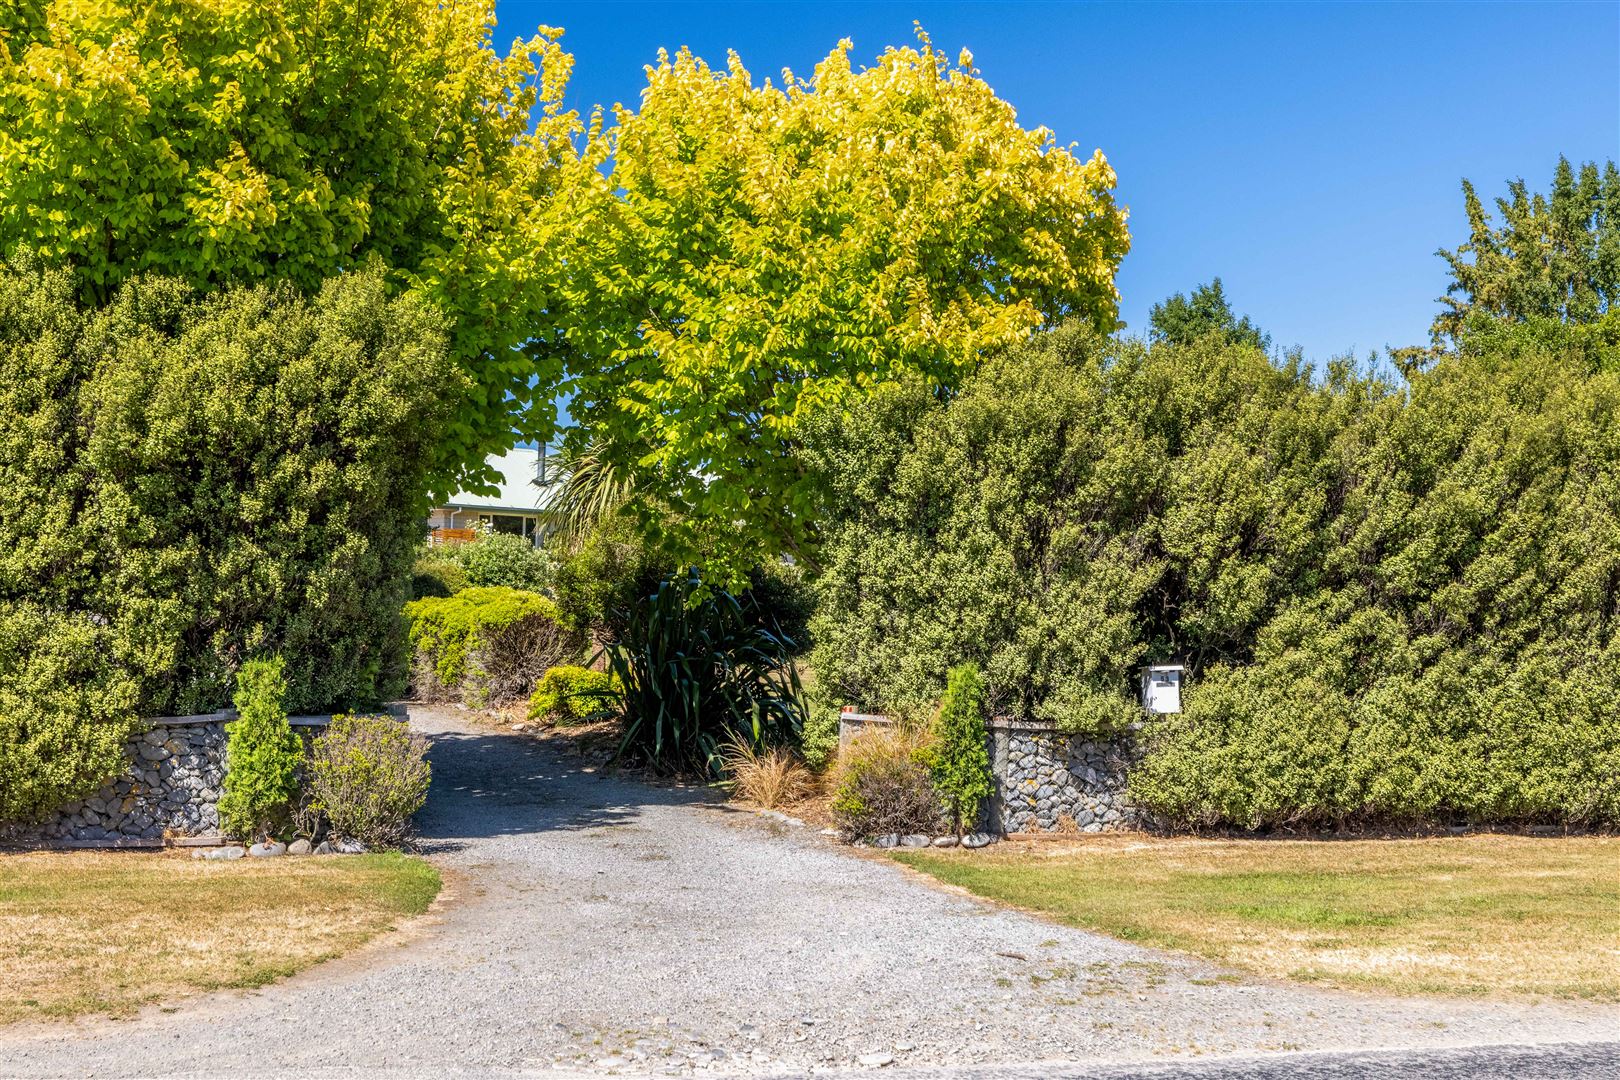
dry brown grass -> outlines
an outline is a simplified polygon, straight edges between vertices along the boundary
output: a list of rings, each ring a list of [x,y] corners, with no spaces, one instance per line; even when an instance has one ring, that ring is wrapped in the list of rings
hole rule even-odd
[[[1603,1001],[1620,1001],[1620,837],[1544,838],[1480,835],[1403,840],[1301,841],[1116,838],[1036,844],[1002,844],[992,852],[897,852],[900,860],[970,891],[1133,941],[1188,951],[1266,976],[1409,993],[1542,995]]]
[[[744,742],[739,741],[728,745],[723,756],[723,765],[728,775],[733,798],[766,809],[776,809],[797,803],[813,794],[816,788],[816,777],[788,750],[778,747],[759,750]]]
[[[891,723],[870,725],[859,731],[848,744],[840,748],[827,773],[827,787],[834,790],[842,784],[849,772],[872,760],[890,760],[910,758],[930,745],[927,727],[916,724]]]
[[[125,1015],[143,1005],[193,991],[262,985],[353,948],[404,918],[424,911],[440,887],[439,874],[422,860],[395,855],[216,861],[194,860],[181,853],[92,852],[0,854],[0,1023],[91,1013]]]

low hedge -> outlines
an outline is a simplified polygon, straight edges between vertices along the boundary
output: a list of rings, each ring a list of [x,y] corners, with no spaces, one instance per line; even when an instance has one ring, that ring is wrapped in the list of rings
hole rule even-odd
[[[614,708],[615,699],[622,693],[619,683],[610,673],[592,670],[583,666],[565,664],[551,668],[544,674],[529,701],[528,720],[567,726],[585,722],[595,715]]]
[[[578,659],[583,647],[580,636],[559,624],[555,604],[543,595],[497,586],[466,589],[449,597],[427,597],[405,604],[410,641],[417,658],[413,673],[413,693],[427,698],[456,698],[475,705],[500,705],[528,696],[549,668]]]

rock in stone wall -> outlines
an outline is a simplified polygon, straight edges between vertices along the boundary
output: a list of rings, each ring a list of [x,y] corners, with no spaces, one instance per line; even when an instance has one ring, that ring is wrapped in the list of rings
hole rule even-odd
[[[987,809],[987,826],[992,832],[1011,833],[1075,830],[1092,833],[1153,827],[1152,819],[1131,805],[1126,790],[1127,773],[1136,756],[1135,743],[1128,734],[1115,739],[1092,739],[1064,734],[1052,726],[999,717],[989,721],[990,752],[996,792]],[[846,712],[841,714],[840,741],[842,746],[866,726],[890,723],[884,716]]]

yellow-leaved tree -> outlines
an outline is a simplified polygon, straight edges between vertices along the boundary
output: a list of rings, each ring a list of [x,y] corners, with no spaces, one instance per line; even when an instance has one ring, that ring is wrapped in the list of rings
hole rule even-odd
[[[1101,153],[1077,157],[1044,128],[1029,129],[977,74],[966,51],[954,65],[920,33],[917,47],[889,48],[872,68],[854,70],[845,40],[804,81],[784,71],[781,85],[757,84],[736,56],[720,71],[685,50],[650,67],[639,110],[618,107],[612,126],[593,125],[594,160],[613,163],[605,179],[564,193],[574,227],[564,313],[574,396],[570,406],[606,475],[634,478],[632,503],[670,553],[734,584],[761,561],[786,552],[813,562],[820,481],[793,452],[807,422],[824,409],[849,407],[875,385],[918,375],[948,391],[987,355],[1063,318],[1077,317],[1107,332],[1117,326],[1116,268],[1129,247],[1125,212],[1112,198],[1116,176]]]
[[[138,0],[17,0],[0,6],[0,258],[25,249],[72,266],[85,302],[103,304],[122,281],[147,270],[173,275],[200,289],[261,280],[288,281],[313,294],[326,278],[380,259],[397,288],[420,291],[446,316],[454,352],[468,374],[468,397],[443,441],[434,471],[442,487],[520,434],[543,437],[551,433],[551,395],[562,369],[548,315],[556,306],[553,233],[570,225],[552,213],[552,195],[579,169],[571,140],[580,123],[561,103],[573,62],[548,26],[498,52],[492,0],[194,0],[154,3]]]

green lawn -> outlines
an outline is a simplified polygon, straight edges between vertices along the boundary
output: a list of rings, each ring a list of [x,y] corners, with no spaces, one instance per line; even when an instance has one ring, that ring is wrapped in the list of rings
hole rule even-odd
[[[986,851],[900,851],[894,858],[970,892],[1128,940],[1197,954],[1261,975],[1406,993],[1497,993],[1620,1001],[1620,839],[1607,837],[1549,838],[1481,835],[1430,839],[1349,841],[1303,841],[1104,838],[1071,843],[1003,844]]]
[[[426,910],[442,884],[437,870],[421,860],[396,854],[219,861],[193,860],[181,852],[46,852],[0,855],[0,1023],[87,1013],[127,1014],[142,1005],[193,991],[262,985],[342,953]]]

